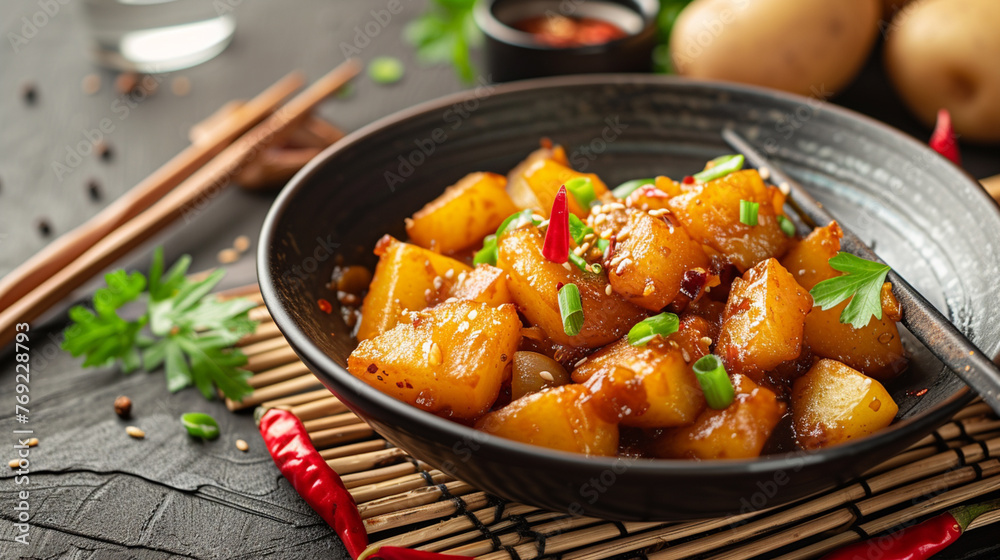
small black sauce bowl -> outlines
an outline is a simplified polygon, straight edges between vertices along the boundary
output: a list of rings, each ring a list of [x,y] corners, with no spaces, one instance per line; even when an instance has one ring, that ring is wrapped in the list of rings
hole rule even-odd
[[[652,68],[652,53],[657,41],[656,21],[659,10],[659,0],[484,0],[477,3],[474,13],[475,20],[485,37],[485,51],[490,79],[496,83],[523,79],[556,75],[622,72],[649,72]],[[532,34],[514,28],[512,24],[529,17],[548,14],[577,17],[589,17],[615,24],[626,32],[627,36],[601,44],[578,47],[560,48],[539,43]]]

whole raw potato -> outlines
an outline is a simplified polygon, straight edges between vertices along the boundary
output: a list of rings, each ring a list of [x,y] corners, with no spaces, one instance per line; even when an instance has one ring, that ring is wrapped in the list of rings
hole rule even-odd
[[[849,83],[865,62],[878,33],[878,21],[882,13],[882,0],[694,0],[680,15],[673,29],[670,45],[674,66],[679,74],[695,78],[726,80],[765,86],[801,94],[825,98]]]
[[[950,111],[954,128],[962,139],[985,142],[1000,141],[1000,0],[921,0],[908,6],[893,20],[885,46],[885,62],[890,77],[901,97],[918,118],[929,126],[933,125],[938,110],[943,107]]]

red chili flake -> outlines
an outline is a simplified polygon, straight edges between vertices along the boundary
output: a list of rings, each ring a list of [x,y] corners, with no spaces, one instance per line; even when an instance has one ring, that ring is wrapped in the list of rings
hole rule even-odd
[[[680,292],[692,300],[696,298],[704,288],[708,280],[708,273],[703,269],[697,269],[689,270],[684,273],[681,284]]]
[[[937,120],[935,128],[929,142],[930,147],[957,165],[961,165],[960,155],[955,134],[952,125],[950,114],[947,109],[940,109],[937,116]]]
[[[682,180],[683,185],[684,184],[694,184],[695,180],[693,176],[685,176]]]
[[[561,282],[557,282],[556,290],[557,292],[561,290],[564,285],[565,284]]]
[[[617,241],[617,236],[614,233],[609,239],[609,243],[608,247],[605,252],[602,263],[605,268],[610,267],[610,263],[613,258],[616,249]]]
[[[565,186],[561,186],[553,203],[543,245],[543,256],[550,261],[558,263],[564,263],[568,261],[570,242],[567,195]]]
[[[320,298],[317,302],[319,309],[325,313],[330,314],[333,309],[331,303],[325,299]]]

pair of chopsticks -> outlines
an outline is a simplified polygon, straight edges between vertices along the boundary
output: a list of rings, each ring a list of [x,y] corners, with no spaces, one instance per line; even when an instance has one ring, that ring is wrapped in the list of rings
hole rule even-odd
[[[902,323],[939,359],[980,395],[993,410],[1000,415],[1000,369],[940,312],[893,269],[886,276],[903,311]],[[789,185],[792,195],[789,202],[805,223],[822,226],[835,219],[805,188],[770,162],[745,139],[732,129],[725,129],[722,134],[724,140],[745,157],[756,168],[766,167],[770,172],[773,183],[778,184],[784,182]],[[842,250],[872,261],[883,262],[870,247],[841,224],[843,232]],[[996,199],[1000,189],[1000,179],[994,177],[983,182],[984,188]]]
[[[0,348],[14,340],[16,324],[31,322],[75,289],[174,221],[196,203],[228,185],[232,177],[263,150],[279,141],[304,122],[318,104],[345,84],[361,70],[356,60],[348,60],[284,103],[282,102],[304,84],[304,77],[298,72],[291,73],[245,104],[222,125],[213,127],[206,134],[93,218],[60,238],[0,281]]]

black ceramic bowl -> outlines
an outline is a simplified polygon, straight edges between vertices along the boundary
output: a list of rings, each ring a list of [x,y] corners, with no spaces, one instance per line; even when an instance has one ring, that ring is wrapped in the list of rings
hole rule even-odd
[[[474,16],[477,25],[485,37],[485,51],[488,70],[492,81],[501,82],[546,76],[593,73],[628,72],[646,72],[651,70],[657,38],[656,18],[659,12],[659,2],[655,0],[484,0],[476,4]],[[614,24],[626,33],[624,37],[602,44],[565,48],[540,44],[531,34],[514,28],[514,24],[528,17],[547,15],[593,18]]]
[[[889,388],[900,407],[898,422],[871,437],[813,453],[770,456],[761,459],[702,462],[592,458],[526,445],[484,434],[401,403],[354,378],[343,368],[355,343],[339,314],[322,313],[316,299],[333,299],[326,287],[337,252],[349,260],[373,265],[372,247],[383,233],[404,237],[403,220],[469,171],[507,172],[546,136],[566,146],[574,167],[598,173],[608,184],[658,174],[681,176],[700,169],[706,160],[730,151],[718,136],[724,125],[734,126],[807,187],[849,227],[874,244],[879,253],[992,357],[1000,351],[1000,314],[995,313],[995,279],[1000,273],[1000,211],[972,179],[921,144],[890,128],[846,110],[806,98],[747,87],[687,81],[648,75],[608,75],[553,78],[466,92],[424,104],[383,119],[352,134],[324,152],[297,175],[278,197],[264,224],[258,263],[260,285],[269,311],[298,354],[335,394],[386,438],[421,459],[490,493],[536,506],[615,519],[685,519],[729,514],[778,505],[847,479],[896,454],[939,425],[972,397],[963,383],[912,340],[904,340],[913,355],[910,369]],[[456,120],[455,104],[466,104],[469,117]]]

